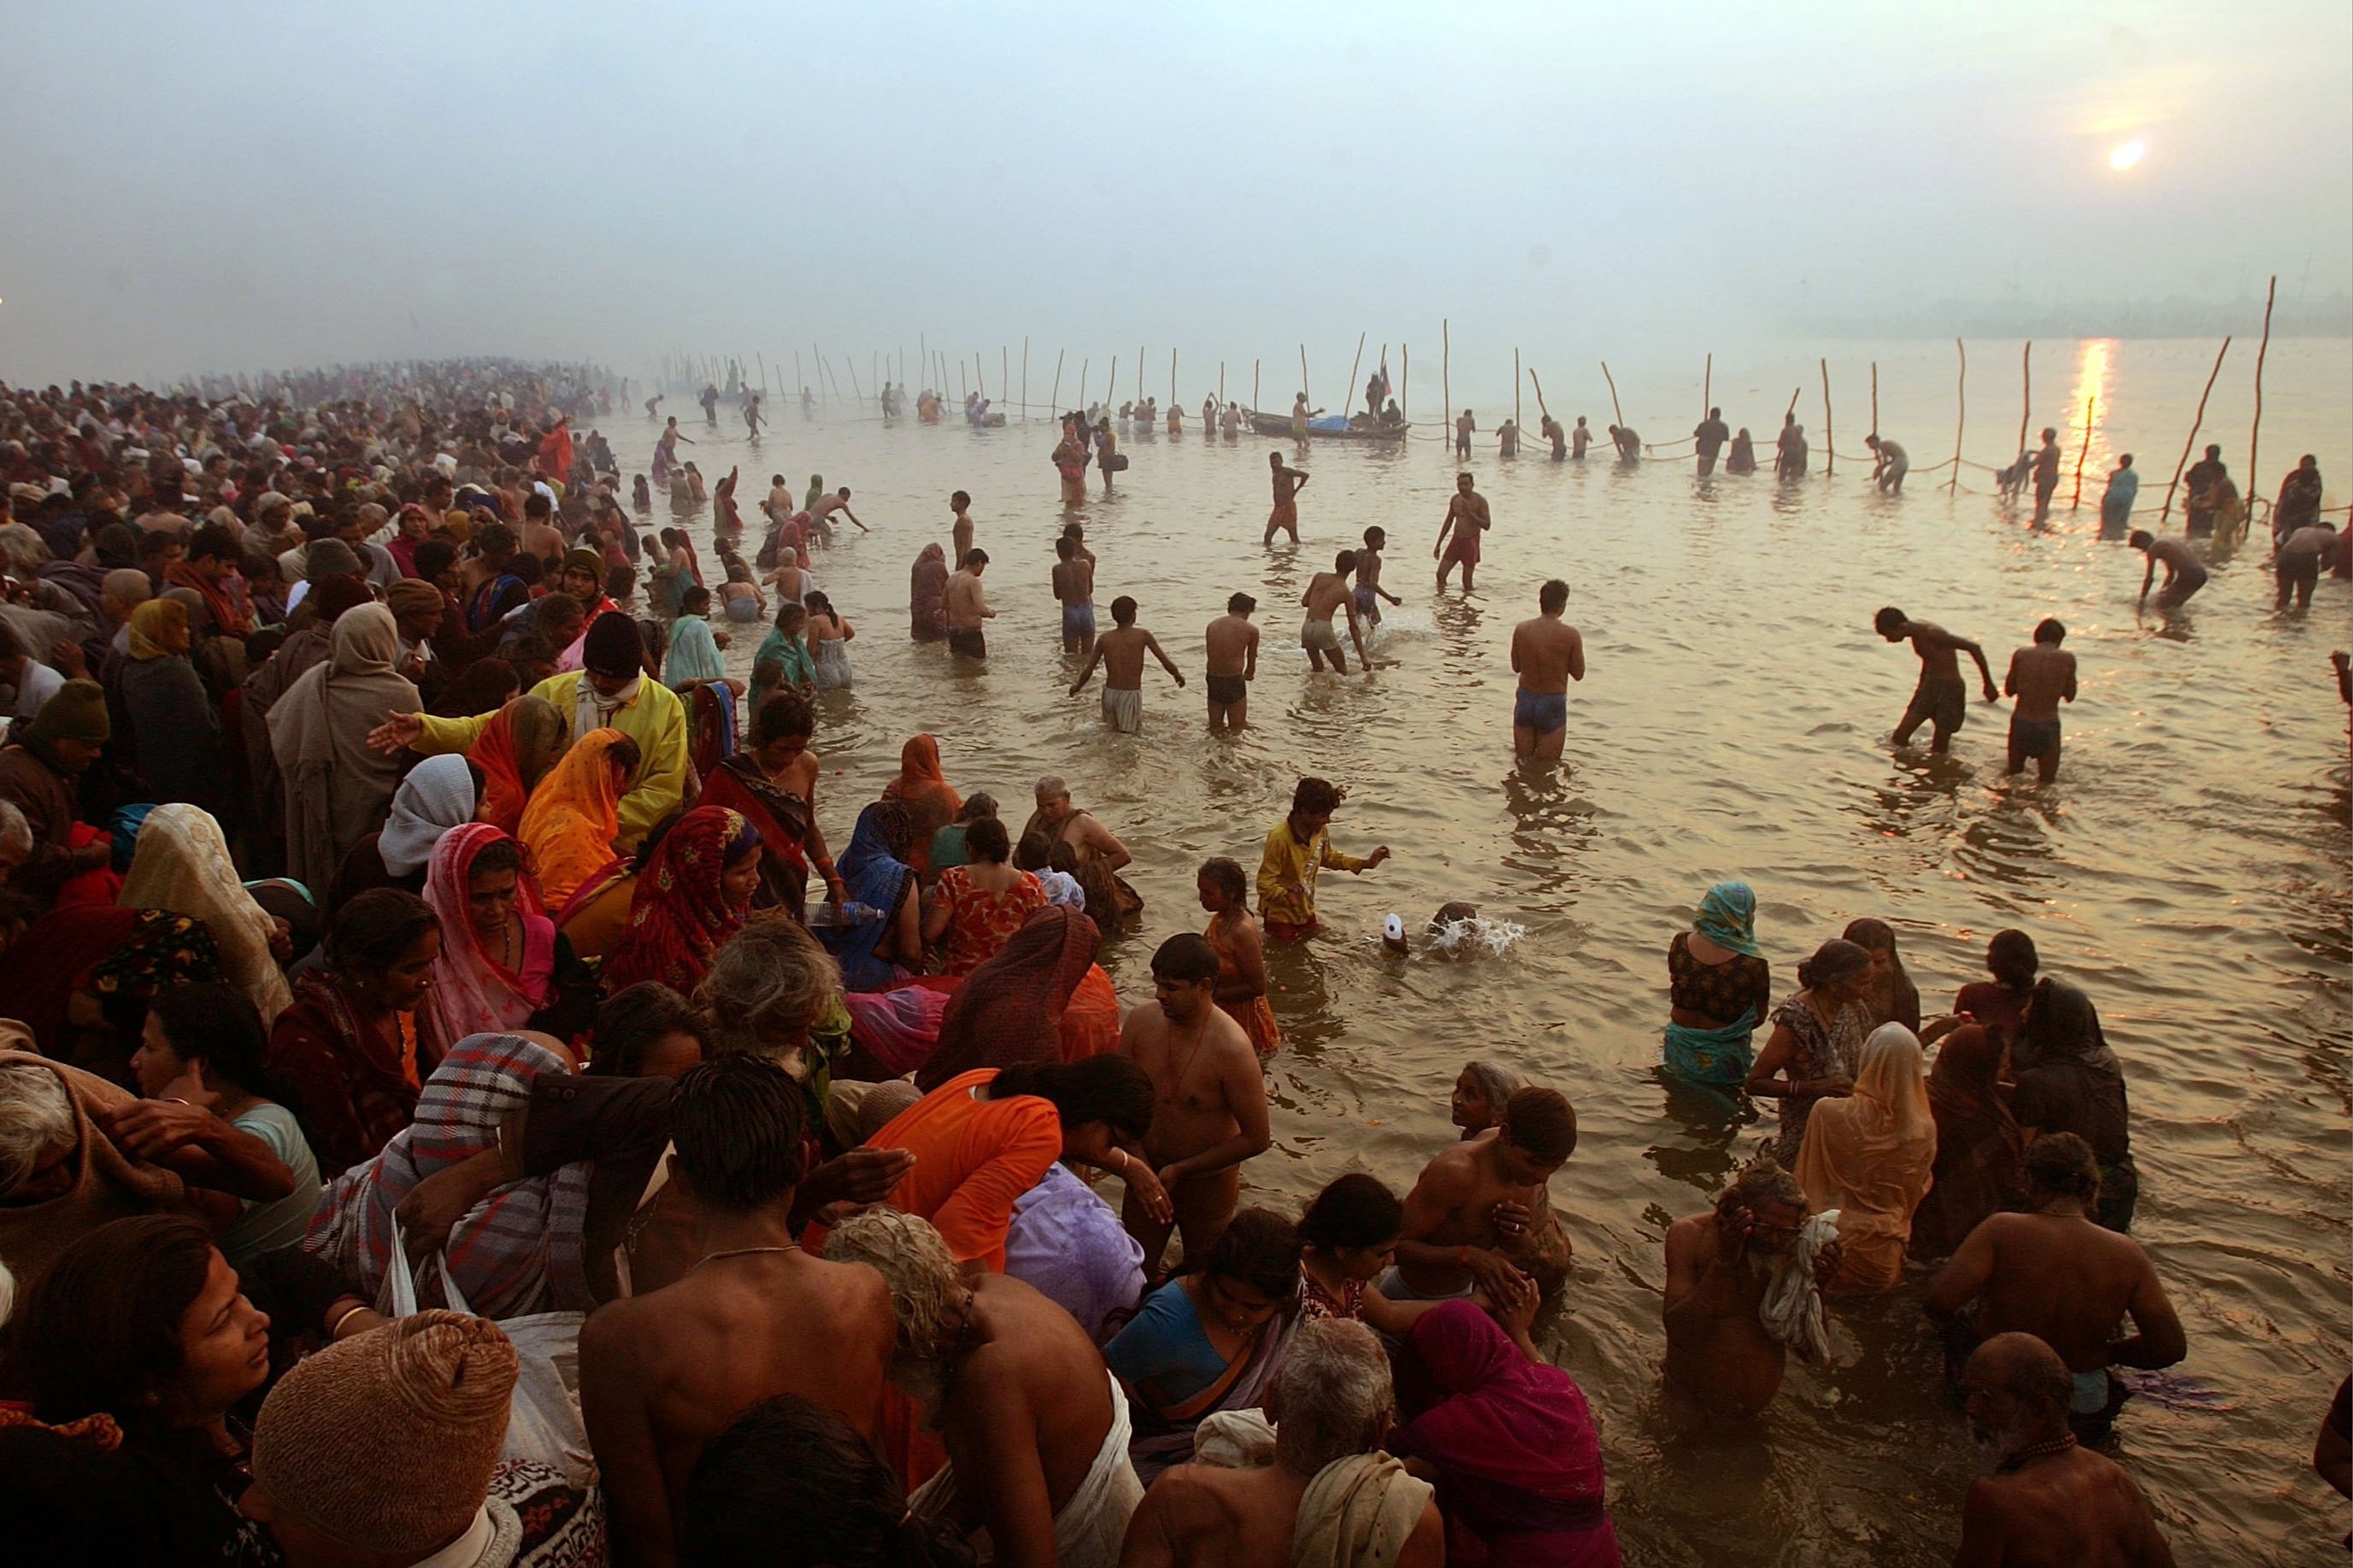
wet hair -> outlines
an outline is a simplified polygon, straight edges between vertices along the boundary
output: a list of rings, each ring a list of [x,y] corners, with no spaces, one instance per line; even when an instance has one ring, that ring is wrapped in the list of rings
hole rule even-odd
[[[960,563],[961,567],[969,568],[976,565],[986,565],[990,559],[985,551],[976,547],[967,552]]]
[[[1873,625],[1883,637],[1891,635],[1904,625],[1908,618],[1901,610],[1893,606],[1884,606],[1874,615]]]
[[[1055,540],[1055,552],[1059,559],[1067,561],[1075,558],[1077,548],[1075,542],[1067,534]]]
[[[2045,617],[2034,629],[2033,639],[2036,644],[2047,644],[2056,646],[2063,642],[2066,635],[2066,627],[2055,618]]]
[[[1546,581],[1540,589],[1539,597],[1540,611],[1546,614],[1556,614],[1564,609],[1570,591],[1567,583],[1559,578]]]
[[[2010,929],[1997,932],[1988,944],[1987,969],[2002,984],[2014,989],[2024,989],[2032,986],[2039,965],[2039,956],[2031,937],[2023,931]]]
[[[1254,597],[1247,594],[1238,592],[1229,596],[1227,606],[1229,614],[1246,615],[1254,612],[1257,603]]]
[[[1365,1452],[1378,1441],[1396,1404],[1391,1367],[1378,1340],[1364,1323],[1348,1319],[1321,1319],[1306,1323],[1293,1335],[1273,1383],[1270,1405],[1281,1415],[1275,1439],[1277,1461],[1294,1475],[1312,1476],[1332,1463]]]
[[[836,1226],[827,1242],[827,1260],[871,1267],[881,1277],[890,1292],[896,1331],[896,1354],[919,1362],[935,1362],[952,1350],[960,1309],[969,1295],[961,1269],[936,1228],[924,1219],[884,1205],[871,1206]]]
[[[961,489],[952,492],[951,499],[952,506],[959,509],[969,506],[972,499],[968,493]]]
[[[797,692],[779,691],[765,699],[754,716],[750,744],[755,749],[784,738],[813,736],[815,720],[812,709],[807,700]]]
[[[1255,1206],[1240,1209],[1200,1261],[1198,1272],[1204,1279],[1224,1279],[1241,1284],[1286,1305],[1296,1303],[1302,1242],[1297,1227],[1274,1212]]]
[[[1113,617],[1116,625],[1124,627],[1133,625],[1137,614],[1137,603],[1132,596],[1121,595],[1113,599],[1111,607]]]
[[[1157,1095],[1149,1075],[1130,1058],[1109,1052],[1067,1063],[1056,1061],[1020,1064],[1002,1068],[988,1089],[992,1100],[1029,1094],[1053,1103],[1065,1131],[1095,1122],[1106,1123],[1120,1138],[1141,1139],[1150,1132]]]
[[[1578,1139],[1575,1113],[1566,1097],[1551,1089],[1530,1087],[1515,1090],[1504,1105],[1500,1125],[1514,1145],[1541,1162],[1557,1164],[1572,1155]]]
[[[2128,536],[2127,544],[2132,548],[2145,551],[2152,548],[2156,541],[2151,533],[2145,530],[2134,530]]]
[[[2037,1137],[2027,1147],[2021,1159],[2021,1169],[2031,1193],[2045,1196],[2078,1198],[2088,1205],[2096,1200],[2101,1184],[2094,1153],[2084,1138],[2067,1131]]]
[[[1762,1204],[1792,1206],[1803,1215],[1811,1210],[1801,1184],[1767,1152],[1761,1152],[1741,1168],[1715,1202],[1719,1215],[1745,1207],[1753,1213]]]
[[[1215,857],[1204,862],[1197,872],[1197,879],[1210,882],[1239,906],[1246,902],[1250,890],[1246,874],[1240,863],[1227,857]]]
[[[973,861],[1002,865],[1010,854],[1009,836],[1002,821],[994,817],[982,817],[967,825],[965,834],[967,856]]]
[[[1354,551],[1342,551],[1335,555],[1334,568],[1335,572],[1344,575],[1353,572],[1356,563],[1356,556]]]
[[[289,1095],[265,1066],[269,1038],[256,1007],[240,989],[220,982],[170,984],[158,988],[149,1001],[149,1012],[160,1024],[175,1054],[185,1060],[203,1059],[210,1075],[225,1079],[248,1094],[283,1102]]]
[[[200,1222],[184,1215],[147,1215],[113,1221],[92,1229],[67,1247],[24,1300],[7,1329],[10,1366],[33,1396],[36,1415],[56,1425],[104,1412],[134,1434],[145,1430],[158,1436],[170,1416],[162,1400],[184,1374],[181,1322],[204,1289],[215,1248],[210,1232]]]
[[[491,521],[476,528],[470,533],[470,540],[481,559],[494,560],[515,553],[519,546],[515,533],[505,523]]]
[[[1871,953],[1852,941],[1833,939],[1821,944],[1813,955],[1798,965],[1798,978],[1801,988],[1810,990],[1820,986],[1839,984],[1856,979],[1870,969]]]
[[[1386,531],[1377,525],[1365,530],[1364,540],[1366,546],[1377,551],[1386,543]]]
[[[700,1042],[704,1039],[705,1026],[702,1016],[687,999],[659,982],[647,981],[629,985],[604,1003],[597,1012],[591,1044],[590,1073],[600,1076],[628,1078],[643,1076],[645,1053],[670,1034],[689,1034]]]
[[[789,1194],[799,1181],[807,1125],[801,1088],[775,1061],[736,1051],[719,1055],[689,1069],[674,1081],[670,1102],[670,1124],[679,1168],[699,1202],[713,1211],[735,1215],[749,1214]]]
[[[411,556],[419,578],[429,582],[454,565],[457,558],[457,547],[446,540],[429,538],[417,543]]]
[[[1034,872],[1050,868],[1054,840],[1042,829],[1026,833],[1013,850],[1013,862],[1018,868]]]
[[[1150,969],[1155,980],[1166,979],[1189,984],[1215,981],[1219,966],[1215,948],[1200,934],[1186,931],[1168,937],[1154,952]]]
[[[860,1435],[836,1413],[797,1395],[781,1394],[754,1405],[702,1447],[678,1512],[677,1550],[681,1568],[732,1568],[749,1562],[786,1568],[967,1568],[976,1559],[955,1526],[912,1512],[898,1476]]]
[[[338,974],[348,976],[365,973],[381,974],[402,957],[427,931],[438,931],[438,921],[431,907],[417,895],[397,888],[375,888],[355,894],[337,910],[327,931],[323,943],[328,962]]]
[[[1301,778],[1295,787],[1290,809],[1293,814],[1314,816],[1326,815],[1335,811],[1345,798],[1345,792],[1324,778],[1310,776]]]
[[[1394,1241],[1402,1231],[1404,1214],[1402,1202],[1378,1179],[1364,1173],[1350,1173],[1330,1183],[1307,1205],[1297,1227],[1303,1244],[1324,1252],[1374,1248]]]

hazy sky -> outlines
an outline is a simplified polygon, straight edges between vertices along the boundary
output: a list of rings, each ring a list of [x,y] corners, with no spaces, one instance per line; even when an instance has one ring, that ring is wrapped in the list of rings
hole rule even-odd
[[[593,353],[633,370],[665,345],[780,353],[914,348],[919,331],[963,353],[1029,337],[1040,385],[1059,347],[1102,361],[1147,342],[1164,382],[1169,342],[1194,357],[1345,356],[1359,329],[1434,356],[1439,317],[1482,342],[1693,345],[1813,317],[1950,300],[2235,298],[2277,270],[2284,296],[2343,289],[2353,273],[2353,15],[2344,1],[1919,4],[1532,5],[777,5],[771,4],[93,4],[15,7],[0,32],[0,379],[142,374],[448,353]],[[2120,174],[2107,154],[2137,139],[2147,155]]]

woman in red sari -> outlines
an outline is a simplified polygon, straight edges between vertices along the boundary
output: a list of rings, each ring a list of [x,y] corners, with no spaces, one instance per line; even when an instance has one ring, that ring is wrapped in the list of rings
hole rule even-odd
[[[681,815],[640,859],[628,928],[603,966],[602,978],[614,990],[645,981],[656,981],[687,995],[700,985],[719,949],[744,924],[760,875],[760,835],[740,814],[718,806],[700,805]]]
[[[807,700],[797,692],[778,692],[763,701],[754,718],[749,745],[704,776],[700,804],[728,808],[744,816],[760,837],[759,884],[753,900],[754,908],[785,910],[797,921],[805,921],[807,870],[813,864],[838,904],[848,902],[847,894],[815,817],[814,796],[820,759],[809,746],[815,721]]]
[[[1074,909],[1052,905],[1034,912],[991,959],[970,973],[950,999],[941,1018],[937,1047],[916,1073],[917,1087],[927,1092],[961,1072],[1065,1059],[1062,1026],[1071,999],[1092,970],[1100,934],[1092,921]]]
[[[998,818],[982,818],[968,825],[966,842],[970,863],[944,871],[923,906],[923,936],[927,944],[945,939],[944,972],[951,975],[970,975],[997,953],[1033,914],[1049,906],[1044,889],[1037,876],[1008,865],[1009,847],[1007,830]]]
[[[930,848],[934,833],[953,821],[963,802],[959,795],[944,779],[938,744],[933,735],[920,734],[908,741],[902,751],[902,773],[886,785],[881,798],[901,802],[907,809],[914,831],[910,860],[920,879],[928,876]]]

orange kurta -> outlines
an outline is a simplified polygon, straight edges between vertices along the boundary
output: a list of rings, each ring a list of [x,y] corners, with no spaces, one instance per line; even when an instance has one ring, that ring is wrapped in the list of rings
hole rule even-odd
[[[884,1127],[869,1142],[873,1147],[904,1149],[916,1154],[916,1165],[892,1194],[892,1205],[932,1222],[958,1262],[980,1261],[993,1273],[1005,1269],[1007,1237],[1015,1203],[1040,1180],[1061,1153],[1062,1129],[1054,1105],[1034,1095],[980,1100],[972,1092],[997,1077],[997,1068],[981,1068],[955,1076]]]

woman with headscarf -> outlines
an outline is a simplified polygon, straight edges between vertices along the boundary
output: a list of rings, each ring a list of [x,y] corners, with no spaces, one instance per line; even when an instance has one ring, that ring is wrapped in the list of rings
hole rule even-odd
[[[143,1025],[147,1001],[160,985],[185,981],[210,982],[223,978],[216,944],[206,921],[195,917],[103,904],[75,904],[61,907],[31,922],[0,956],[0,990],[8,1017],[25,1027],[43,1055],[111,1078],[123,1077]]]
[[[742,815],[722,807],[702,805],[686,812],[640,854],[628,930],[605,962],[601,979],[614,991],[644,981],[659,982],[683,994],[691,994],[707,973],[717,951],[744,924],[760,873],[760,836]]]
[[[533,694],[516,697],[493,715],[465,754],[483,776],[475,816],[511,834],[517,832],[532,793],[561,758],[569,743],[565,716],[552,703]]]
[[[924,545],[911,571],[911,637],[917,642],[936,642],[944,640],[947,634],[944,598],[949,572],[944,548],[935,541]]]
[[[1918,990],[1905,971],[1892,926],[1877,919],[1860,919],[1851,922],[1841,934],[1843,939],[1862,948],[1873,956],[1871,984],[1868,999],[1873,1027],[1894,1022],[1917,1034],[1922,1025]]]
[[[701,803],[737,811],[757,830],[760,839],[760,884],[754,900],[755,908],[784,910],[798,921],[806,920],[806,883],[813,865],[837,901],[847,901],[847,893],[815,817],[813,795],[819,773],[818,760],[809,747],[815,722],[807,700],[796,692],[778,692],[756,707],[747,745],[704,776]]]
[[[2071,984],[2045,975],[2034,986],[2012,1055],[2013,1079],[2012,1111],[2028,1139],[2055,1132],[2073,1132],[2091,1146],[2100,1174],[2097,1222],[2113,1231],[2126,1232],[2137,1200],[2137,1175],[2130,1150],[2128,1098],[2118,1059],[2105,1039],[2096,1010],[2086,994]]]
[[[475,772],[466,757],[452,753],[426,758],[410,770],[396,790],[384,828],[361,839],[345,858],[325,900],[330,911],[352,896],[371,887],[393,886],[421,894],[434,847],[443,834],[473,819],[476,807]]]
[[[1934,1259],[1950,1255],[1978,1222],[2010,1206],[2021,1194],[2019,1163],[2023,1138],[1998,1085],[2005,1053],[2000,1037],[1983,1026],[1970,1023],[1948,1032],[1940,1045],[1926,1088],[1937,1134],[1932,1188],[1915,1212],[1909,1248],[1914,1257]]]
[[[359,894],[337,912],[324,943],[326,963],[301,975],[291,1002],[272,1027],[266,1066],[293,1090],[293,1109],[324,1174],[331,1176],[372,1156],[412,1119],[421,1076],[434,1065],[436,1047],[419,1019],[443,941],[439,921],[424,900],[399,889],[379,889]]]
[[[839,858],[838,868],[852,907],[834,906],[832,922],[815,927],[815,934],[840,964],[845,990],[863,992],[888,990],[923,964],[922,907],[916,875],[907,859],[913,839],[906,809],[897,802],[877,801],[861,811],[850,842]],[[859,918],[845,923],[842,917],[854,911]]]
[[[121,694],[138,765],[153,802],[186,802],[217,816],[234,806],[234,794],[220,721],[189,657],[190,633],[187,607],[175,599],[151,599],[132,612],[129,633],[130,660],[120,669]]]
[[[534,789],[520,820],[518,836],[530,850],[547,900],[559,910],[585,887],[599,881],[624,861],[613,846],[618,835],[618,803],[638,761],[636,743],[617,730],[598,728],[580,737]]]
[[[1825,943],[1797,969],[1800,989],[1784,1001],[1772,1016],[1773,1032],[1743,1088],[1751,1096],[1780,1100],[1779,1131],[1771,1147],[1775,1159],[1786,1168],[1794,1168],[1810,1115],[1820,1100],[1850,1094],[1869,1026],[1866,1001],[1872,973],[1871,954],[1852,942],[1835,939]]]
[[[421,1011],[428,1047],[444,1053],[469,1036],[533,1027],[567,1041],[590,1028],[600,994],[596,980],[548,916],[518,841],[488,824],[466,823],[444,835],[434,847],[422,895],[438,921],[443,937]]]
[[[406,1265],[394,1256],[393,1225],[396,1207],[425,1178],[499,1144],[500,1121],[528,1105],[535,1080],[571,1075],[574,1063],[544,1043],[516,1034],[480,1034],[462,1040],[433,1072],[417,1100],[415,1119],[372,1158],[343,1173],[329,1188],[303,1247],[375,1300],[382,1295],[388,1269]],[[449,1274],[473,1312],[495,1321],[545,1310],[590,1310],[596,1304],[587,1289],[584,1248],[589,1174],[585,1163],[573,1163],[554,1174],[501,1185],[457,1223],[443,1250]],[[418,1283],[419,1307],[445,1305],[439,1270],[427,1270]]]
[[[1824,1288],[1831,1293],[1860,1294],[1886,1289],[1900,1282],[1914,1213],[1929,1188],[1937,1146],[1937,1130],[1926,1089],[1923,1055],[1915,1035],[1899,1024],[1886,1024],[1866,1040],[1852,1095],[1820,1104],[1810,1119],[1795,1173],[1815,1213],[1837,1209],[1841,1257],[1839,1268]]]
[[[1668,953],[1672,1016],[1662,1037],[1667,1070],[1684,1080],[1733,1092],[1749,1077],[1752,1035],[1770,1012],[1770,971],[1755,937],[1755,895],[1746,883],[1729,880],[1711,887],[1702,900],[1692,929],[1672,938]]]
[[[1397,1384],[1400,1424],[1382,1444],[1388,1453],[1434,1470],[1440,1510],[1446,1521],[1450,1564],[1510,1564],[1514,1568],[1616,1568],[1622,1557],[1605,1504],[1605,1479],[1597,1430],[1586,1397],[1573,1378],[1541,1356],[1526,1335],[1536,1296],[1530,1290],[1504,1310],[1504,1325],[1471,1301],[1447,1301],[1422,1314],[1409,1331]]]
[[[944,779],[938,742],[932,735],[919,733],[902,746],[901,773],[884,786],[881,799],[900,802],[907,810],[913,837],[909,860],[921,878],[928,874],[930,847],[935,833],[954,820],[963,803],[960,795]]]
[[[167,911],[201,920],[209,929],[227,979],[252,1002],[267,1028],[290,1002],[290,991],[273,948],[284,941],[278,924],[244,888],[217,821],[195,805],[174,803],[157,806],[143,819],[119,902],[125,909]]]
[[[1067,1005],[1092,966],[1100,934],[1092,921],[1073,908],[1050,907],[1035,912],[994,956],[966,975],[942,1015],[937,1047],[916,1073],[917,1087],[928,1092],[957,1074],[980,1068],[1065,1060],[1061,1026]]]
[[[412,713],[421,706],[417,688],[392,668],[398,634],[390,611],[370,603],[337,618],[329,659],[299,678],[272,708],[269,719],[272,748],[285,787],[288,874],[313,889],[324,889],[353,844],[384,823],[406,758],[383,755],[369,745],[367,736],[390,712]]]

